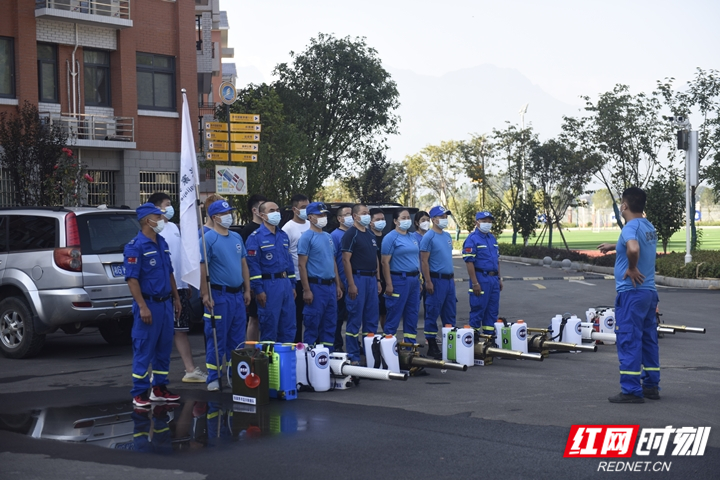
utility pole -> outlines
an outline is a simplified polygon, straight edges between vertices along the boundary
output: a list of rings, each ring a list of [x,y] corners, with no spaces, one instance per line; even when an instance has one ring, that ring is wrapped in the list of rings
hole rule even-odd
[[[522,181],[522,193],[523,199],[525,202],[526,198],[525,160],[526,152],[526,143],[523,144],[522,157],[521,175]],[[524,132],[525,126],[524,121],[524,117],[530,103],[526,103],[519,111],[521,122],[521,130],[523,133],[523,140],[524,138]]]
[[[697,186],[699,165],[698,158],[698,132],[693,130],[687,117],[681,116],[664,117],[675,124],[679,129],[677,133],[677,149],[685,151],[686,167],[686,247],[685,264],[692,262],[691,245],[691,224],[694,213],[692,210],[692,188]]]

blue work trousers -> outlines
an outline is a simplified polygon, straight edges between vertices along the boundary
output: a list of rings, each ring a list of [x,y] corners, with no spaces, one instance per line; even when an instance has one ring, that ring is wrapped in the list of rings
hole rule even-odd
[[[319,343],[327,347],[332,352],[334,349],[334,339],[337,322],[337,293],[336,284],[324,285],[311,283],[310,286],[313,296],[313,302],[304,306],[303,311],[304,333],[303,342],[312,345]]]
[[[293,294],[295,289],[290,280],[286,278],[263,279],[263,289],[266,294],[266,304],[262,308],[258,303],[258,317],[260,328],[260,341],[290,343],[294,341],[297,327],[296,322],[296,307]]]
[[[384,334],[395,335],[397,332],[401,317],[403,320],[403,331],[404,341],[410,343],[416,343],[420,301],[420,282],[418,276],[391,275],[393,289],[393,293],[390,295],[385,294],[385,298],[387,313],[384,330]]]
[[[456,324],[456,307],[457,299],[454,279],[431,278],[434,289],[433,295],[426,293],[425,302],[425,312],[424,331],[426,339],[432,339],[437,337],[439,330],[437,324],[438,315],[441,319],[441,325],[450,325],[454,327]]]
[[[500,291],[500,284],[498,276],[491,276],[481,272],[476,272],[476,277],[481,287],[481,294],[477,296],[473,294],[472,282],[470,282],[469,289],[470,318],[469,323],[474,330],[484,334],[493,335],[495,331],[494,325],[498,318],[499,313]]]
[[[148,367],[152,363],[153,386],[168,385],[167,376],[169,372],[170,357],[173,345],[174,327],[174,318],[172,298],[168,298],[165,302],[155,302],[150,299],[146,299],[146,303],[152,315],[152,323],[148,325],[142,322],[138,305],[134,301],[132,309],[134,320],[132,332],[133,356],[132,376],[133,380],[133,387],[130,393],[133,397],[147,392],[150,387]]]
[[[617,293],[615,303],[616,322],[615,327],[617,350],[619,361],[621,393],[643,397],[642,387],[649,388],[659,387],[660,373],[656,313],[658,298],[656,290],[642,290],[635,289]]]
[[[379,311],[378,300],[378,284],[376,276],[363,276],[356,274],[352,277],[358,290],[358,295],[354,300],[347,296],[345,302],[348,315],[346,327],[346,350],[351,361],[360,361],[360,344],[359,333],[362,326],[363,336],[369,333],[377,333]]]
[[[204,330],[206,341],[206,351],[207,383],[217,380],[219,371],[224,365],[230,368],[232,350],[244,347],[247,320],[243,292],[231,293],[213,289],[212,293],[217,341],[217,358],[220,362],[220,366],[216,365],[215,340],[212,329],[212,319],[209,311],[205,308],[204,321]]]

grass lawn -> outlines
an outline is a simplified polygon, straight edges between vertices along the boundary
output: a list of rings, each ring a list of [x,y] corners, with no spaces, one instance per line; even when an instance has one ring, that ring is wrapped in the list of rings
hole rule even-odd
[[[578,250],[593,250],[601,243],[616,243],[620,229],[611,229],[594,232],[590,229],[573,229],[567,230],[563,229],[563,233],[571,249]],[[703,236],[700,248],[704,250],[720,250],[720,227],[700,227],[703,231]],[[685,230],[681,229],[673,236],[668,244],[667,252],[685,252]],[[562,239],[557,230],[553,230],[553,248],[564,248]],[[503,243],[510,243],[512,238],[511,230],[506,230],[498,240]],[[529,245],[533,246],[538,237],[530,239]],[[460,235],[461,242],[468,236],[464,233]],[[547,247],[547,233],[542,245]],[[659,242],[657,251],[662,252],[662,246]],[[539,236],[540,229],[536,232]],[[454,232],[451,232],[454,240]]]
[[[590,229],[575,229],[567,230],[563,229],[563,232],[570,248],[577,250],[594,250],[601,243],[614,243],[618,240],[620,229],[603,230],[599,232],[594,232]],[[720,250],[720,228],[716,227],[703,227],[703,233],[702,242],[700,246],[701,250]],[[667,251],[685,252],[685,229],[682,229],[672,236],[668,244]],[[553,230],[553,247],[558,248],[563,248],[562,238],[556,230]],[[511,241],[511,232],[507,232],[502,235],[500,239],[501,242],[507,242]],[[658,241],[658,251],[662,253],[662,244]],[[534,245],[537,237],[530,240],[529,245]],[[547,247],[547,233],[544,239],[543,245]]]

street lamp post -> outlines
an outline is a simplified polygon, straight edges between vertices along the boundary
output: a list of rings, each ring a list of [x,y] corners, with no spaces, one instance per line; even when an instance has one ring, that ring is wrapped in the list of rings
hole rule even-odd
[[[522,186],[522,190],[523,200],[526,201],[526,192],[525,169],[525,165],[526,145],[523,145],[522,160],[521,170]],[[521,122],[521,131],[525,132],[524,131],[525,127],[524,122],[524,117],[530,103],[526,103],[519,111]],[[523,135],[524,138],[524,132]]]

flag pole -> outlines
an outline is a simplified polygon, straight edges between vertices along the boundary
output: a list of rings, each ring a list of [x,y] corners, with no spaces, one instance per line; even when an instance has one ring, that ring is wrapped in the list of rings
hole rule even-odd
[[[205,259],[206,273],[205,280],[210,301],[210,313],[211,325],[215,350],[216,364],[218,371],[218,381],[220,393],[222,391],[222,367],[220,363],[217,338],[216,321],[214,313],[214,303],[212,293],[209,271],[209,260],[207,254],[207,248],[199,196],[200,189],[199,176],[196,172],[194,178],[196,186],[196,193],[195,204],[199,230],[201,233],[201,240],[203,252],[203,258]],[[186,88],[181,90],[184,103],[187,103],[186,93]],[[196,168],[198,166],[196,161]]]

